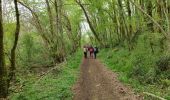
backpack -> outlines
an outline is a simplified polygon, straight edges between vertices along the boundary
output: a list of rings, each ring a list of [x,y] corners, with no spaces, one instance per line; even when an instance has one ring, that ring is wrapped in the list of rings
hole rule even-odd
[[[87,52],[87,48],[82,49],[85,51],[83,52]]]

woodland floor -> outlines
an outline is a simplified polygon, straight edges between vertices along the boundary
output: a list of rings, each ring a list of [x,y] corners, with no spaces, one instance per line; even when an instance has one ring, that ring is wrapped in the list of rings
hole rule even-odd
[[[118,78],[117,80],[118,75],[107,69],[100,61],[93,59],[84,59],[81,65],[81,70],[80,77],[76,84],[73,88],[74,95],[73,100],[142,100],[139,96],[135,95],[133,91],[127,86],[126,86],[119,82]]]

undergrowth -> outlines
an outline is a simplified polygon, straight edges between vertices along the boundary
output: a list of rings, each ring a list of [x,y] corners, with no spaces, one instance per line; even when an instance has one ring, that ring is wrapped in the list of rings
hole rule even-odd
[[[158,38],[158,43],[155,43],[153,48],[154,52],[152,50],[148,44],[149,44],[150,40],[146,39],[146,35],[142,35],[137,42],[137,44],[134,49],[130,51],[125,47],[116,47],[112,49],[107,49],[101,50],[99,54],[99,58],[112,70],[118,73],[119,73],[120,77],[119,76],[120,81],[121,81],[130,85],[138,92],[142,93],[143,92],[148,92],[165,98],[168,100],[170,100],[170,57],[168,53],[164,52],[162,52],[160,47],[159,44],[159,40]],[[153,100],[156,98],[152,98],[146,96],[149,100]]]
[[[79,52],[67,58],[67,62],[61,67],[58,69],[52,71],[40,79],[39,78],[41,77],[31,72],[27,71],[24,70],[22,74],[18,75],[17,80],[18,81],[16,85],[16,86],[11,87],[11,90],[16,90],[12,92],[11,91],[10,100],[68,100],[72,99],[73,94],[71,89],[73,85],[76,82],[79,70],[79,66],[81,61],[82,56],[80,52]],[[19,89],[20,85],[23,88]]]

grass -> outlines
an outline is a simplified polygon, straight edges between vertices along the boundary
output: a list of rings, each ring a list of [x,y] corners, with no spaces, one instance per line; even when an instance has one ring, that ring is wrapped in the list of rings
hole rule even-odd
[[[155,62],[159,59],[162,54],[158,53],[153,54],[151,53],[150,53],[149,49],[144,50],[138,49],[134,50],[130,52],[126,49],[122,48],[118,48],[116,49],[105,49],[100,51],[99,56],[99,57],[106,65],[111,70],[118,73],[119,75],[119,80],[124,83],[130,85],[135,91],[139,93],[146,92],[152,93],[161,97],[163,97],[167,99],[168,100],[170,100],[170,84],[167,83],[170,82],[170,81],[167,77],[169,72],[164,72],[157,74],[156,68],[157,69]],[[144,97],[148,100],[155,100],[155,98],[151,98],[151,97],[146,96]],[[164,81],[168,81],[166,82],[164,84]]]
[[[32,73],[20,75],[17,79],[21,85],[22,83],[23,85],[23,89],[20,91],[16,93],[11,93],[10,98],[10,100],[71,100],[73,96],[72,90],[71,89],[72,87],[75,83],[78,77],[79,70],[79,66],[81,61],[82,56],[80,52],[77,53],[69,57],[68,56],[68,60],[60,70],[55,70],[48,74],[44,77],[38,82],[36,84],[37,79],[37,75],[36,75]]]

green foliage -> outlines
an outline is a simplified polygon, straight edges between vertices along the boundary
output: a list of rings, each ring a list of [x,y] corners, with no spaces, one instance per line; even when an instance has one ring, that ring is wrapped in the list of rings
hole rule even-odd
[[[165,53],[167,52],[162,52],[162,51],[159,44],[160,39],[159,36],[155,39],[153,50],[154,48],[154,54],[150,46],[150,39],[146,33],[145,33],[141,35],[140,35],[138,39],[137,43],[135,47],[132,51],[130,51],[127,49],[121,47],[113,49],[112,50],[108,49],[102,50],[99,54],[100,58],[102,58],[104,60],[111,70],[115,71],[119,73],[120,73],[120,80],[124,82],[132,85],[138,91],[147,91],[147,87],[150,91],[147,92],[153,92],[153,94],[155,94],[154,91],[156,91],[159,93],[155,93],[161,96],[163,95],[165,97],[170,94],[169,86],[170,88],[169,81],[169,70],[169,54]]]
[[[60,69],[56,70],[55,70],[50,73],[42,78],[38,83],[37,80],[37,76],[32,73],[28,74],[30,75],[25,74],[24,76],[19,76],[19,80],[24,86],[21,92],[17,93],[13,93],[10,97],[11,100],[49,100],[71,100],[72,98],[72,87],[75,83],[78,77],[78,74],[80,62],[82,57],[81,52],[79,52],[73,56],[71,56],[67,58],[68,60],[66,64],[63,65],[65,66]],[[25,77],[27,78],[24,78]]]
[[[112,70],[119,72],[122,74],[121,80],[126,82],[136,80],[136,81],[131,84],[144,84],[154,85],[161,84],[161,87],[169,87],[170,72],[169,63],[169,54],[164,52],[167,48],[166,40],[160,33],[156,33],[160,31],[153,22],[138,9],[128,0],[83,0],[81,1],[88,15],[93,28],[94,28],[98,37],[105,47],[110,47],[119,46],[117,50],[103,50],[101,57],[103,57]],[[31,17],[27,10],[22,10],[21,23],[21,33],[19,39],[19,43],[17,47],[17,69],[20,69],[22,74],[21,76],[25,74],[25,69],[20,67],[24,67],[28,69],[33,67],[48,66],[57,62],[75,52],[78,47],[81,38],[80,33],[82,25],[85,21],[85,16],[84,16],[81,8],[75,2],[75,0],[64,0],[66,1],[59,0],[58,2],[57,11],[55,11],[54,0],[50,1],[50,8],[52,15],[50,18],[48,15],[49,13],[46,5],[44,7],[45,1],[31,0],[22,0],[23,3],[33,10],[34,13]],[[22,78],[18,78],[19,82],[25,83],[23,92],[17,95],[15,99],[40,99],[45,98],[52,99],[56,98],[63,99],[71,96],[70,91],[65,90],[71,87],[67,84],[72,84],[73,75],[69,76],[72,72],[74,68],[67,68],[62,69],[59,74],[50,74],[42,80],[41,84],[34,86],[32,81],[36,80],[35,76],[31,74],[30,76]],[[160,4],[155,1],[139,0],[141,1],[135,1],[136,4],[141,6],[146,12],[151,11],[151,16],[167,33],[169,28],[168,13],[164,6],[168,6],[169,0],[164,0],[160,2]],[[15,28],[15,24],[13,21],[13,11],[5,11],[4,21],[5,39],[4,39],[6,59],[9,57],[7,65],[10,65],[10,51],[13,44]],[[91,40],[93,44],[97,44],[94,35],[90,31],[85,34],[82,34],[82,42],[88,44]],[[148,23],[153,24],[153,29],[148,28]],[[75,62],[71,60],[70,65],[75,65]],[[155,33],[146,32],[144,33],[140,33],[147,30]],[[136,36],[137,32],[139,31],[140,37]],[[87,33],[91,38],[86,38]],[[53,28],[54,33],[49,30]],[[52,89],[48,87],[56,87],[56,88]],[[159,10],[165,11],[161,13]],[[150,9],[149,5],[153,6]],[[56,84],[49,84],[50,82]],[[9,17],[12,20],[8,20]],[[49,88],[49,91],[45,89]],[[130,52],[129,50],[133,48]],[[76,65],[75,69],[77,69]]]
[[[23,41],[22,40],[23,44],[22,42],[23,46],[23,51],[26,52],[21,54],[27,59],[25,59],[26,61],[25,62],[29,64],[31,61],[33,57],[32,57],[35,50],[36,49],[32,46],[34,46],[34,42],[33,37],[29,34],[25,34],[27,35],[24,35],[22,39]],[[25,54],[25,55],[24,56],[24,54]]]
[[[164,56],[166,57],[161,57],[157,62],[157,64],[158,70],[162,72],[163,71],[165,71],[170,70],[170,57],[168,56]],[[169,79],[170,79],[170,78],[169,77]]]
[[[8,59],[10,55],[10,51],[13,45],[14,37],[15,23],[8,23],[4,24],[4,47],[5,51],[3,52],[5,52],[5,56],[6,60],[4,61],[6,61],[6,65],[10,65],[10,63],[9,59]]]
[[[36,34],[38,33],[28,33],[24,34],[20,40],[18,47],[18,53],[17,51],[18,56],[18,60],[17,60],[19,65],[22,66],[27,67],[31,67],[35,65],[35,64],[40,66],[41,65],[45,66],[52,63],[52,59],[49,55],[49,51],[46,50],[49,48],[45,48],[43,43],[41,41],[37,40],[37,38],[41,38]]]

